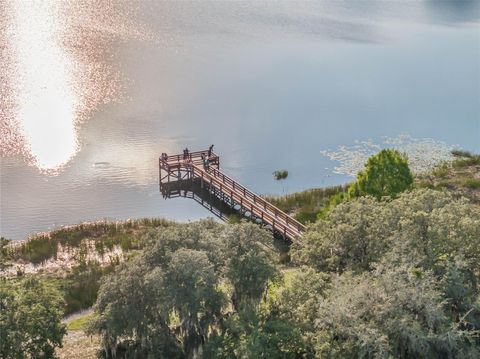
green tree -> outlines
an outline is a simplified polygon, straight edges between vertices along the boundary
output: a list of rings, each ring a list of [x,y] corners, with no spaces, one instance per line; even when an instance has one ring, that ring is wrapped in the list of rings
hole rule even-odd
[[[474,340],[475,335],[474,331],[465,331],[453,324],[446,315],[442,293],[437,288],[437,280],[431,272],[418,270],[416,266],[420,258],[411,259],[402,257],[406,260],[402,264],[385,261],[374,271],[355,276],[347,273],[336,279],[325,299],[320,302],[316,313],[318,318],[315,328],[315,348],[317,357],[342,358],[348,357],[363,358],[446,358],[460,357],[464,354],[473,358],[480,353],[469,342]]]
[[[209,262],[206,252],[181,248],[172,254],[169,266],[162,276],[164,285],[162,289],[168,308],[172,308],[180,320],[179,331],[184,353],[188,357],[193,357],[196,352],[207,340],[210,327],[221,317],[221,310],[226,301],[225,294],[219,291],[217,287],[219,280],[218,273],[214,272],[213,264]]]
[[[91,331],[101,333],[105,358],[115,358],[121,355],[143,357],[167,358],[184,357],[191,358],[200,356],[211,338],[223,338],[227,335],[229,319],[245,308],[256,318],[256,307],[268,288],[268,283],[276,274],[276,268],[272,261],[270,247],[273,238],[268,232],[251,223],[221,226],[211,221],[202,221],[194,224],[172,226],[166,229],[152,230],[145,239],[147,244],[141,255],[122,265],[102,282],[95,308],[98,315],[91,325]],[[239,336],[231,334],[237,344]]]
[[[333,285],[325,287],[319,277],[318,288],[308,282],[309,290],[297,282],[300,291],[285,288],[279,297],[277,311],[301,328],[304,338],[312,337],[315,354],[320,357],[439,358],[457,357],[471,358],[478,357],[480,344],[477,334],[480,327],[479,287],[480,279],[480,208],[463,198],[457,198],[449,193],[430,190],[416,190],[400,194],[395,200],[378,202],[371,198],[359,198],[340,205],[325,219],[311,226],[305,236],[293,246],[292,257],[294,261],[330,275]],[[299,303],[309,304],[310,317]]]
[[[17,285],[11,284],[5,279],[0,278],[0,357],[5,359],[34,358],[55,358],[55,348],[61,346],[63,337],[66,333],[65,327],[61,322],[64,304],[61,294],[55,289],[33,278],[24,279]]]
[[[377,154],[369,158],[363,170],[358,173],[356,182],[351,185],[348,192],[351,197],[356,197],[370,195],[378,199],[384,196],[394,197],[399,193],[411,188],[413,183],[413,176],[408,166],[408,162],[406,158],[396,150],[388,149],[384,149]]]
[[[266,292],[269,281],[275,278],[278,273],[273,261],[269,256],[269,252],[265,246],[271,241],[271,237],[264,231],[259,229],[256,224],[247,224],[233,225],[226,227],[222,237],[224,255],[226,259],[225,270],[225,275],[233,287],[231,299],[235,310],[238,311],[246,307],[255,307]]]

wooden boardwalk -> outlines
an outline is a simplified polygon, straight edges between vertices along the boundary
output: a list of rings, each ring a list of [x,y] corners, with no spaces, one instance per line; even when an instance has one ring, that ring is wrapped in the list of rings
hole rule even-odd
[[[208,150],[203,151],[191,152],[187,156],[181,155],[175,155],[165,158],[159,157],[159,177],[160,190],[166,198],[182,196],[193,198],[209,209],[220,218],[225,219],[224,213],[239,213],[249,218],[262,223],[268,227],[275,233],[280,235],[288,240],[294,240],[301,236],[305,230],[305,226],[244,186],[220,171],[220,157],[212,152],[209,158],[210,165],[206,169],[202,156],[207,156]],[[209,195],[199,196],[200,191]]]

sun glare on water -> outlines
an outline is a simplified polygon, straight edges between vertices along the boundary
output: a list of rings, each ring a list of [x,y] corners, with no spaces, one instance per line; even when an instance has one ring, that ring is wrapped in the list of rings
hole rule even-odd
[[[59,2],[53,1],[18,1],[12,2],[14,17],[14,35],[11,39],[18,82],[15,84],[16,108],[16,116],[20,125],[22,133],[26,140],[28,149],[34,159],[36,166],[43,170],[52,170],[65,164],[75,153],[78,147],[75,129],[77,99],[73,86],[72,71],[68,66],[72,66],[67,53],[62,49],[59,23],[55,9]]]

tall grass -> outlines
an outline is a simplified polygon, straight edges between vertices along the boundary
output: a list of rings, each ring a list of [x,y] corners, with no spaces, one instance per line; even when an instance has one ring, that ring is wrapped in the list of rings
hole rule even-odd
[[[475,190],[480,189],[480,179],[470,178],[468,179],[466,179],[465,183],[466,187],[470,188]]]
[[[452,163],[453,167],[457,168],[457,169],[471,166],[480,165],[480,155],[471,155],[470,157],[466,157],[457,159]]]
[[[265,199],[282,210],[288,213],[294,213],[295,218],[302,223],[314,222],[317,218],[318,214],[330,203],[331,198],[347,191],[348,185],[347,185],[322,188],[317,188],[282,196],[264,196]]]
[[[42,233],[31,237],[27,240],[18,245],[10,246],[8,250],[8,258],[15,260],[22,260],[30,262],[34,264],[38,264],[50,259],[56,259],[59,244],[66,247],[79,248],[84,239],[96,239],[95,247],[100,255],[106,248],[110,250],[116,245],[120,245],[123,250],[135,249],[140,246],[138,236],[135,231],[143,230],[148,228],[163,227],[170,226],[173,222],[159,218],[143,218],[124,221],[117,221],[113,222],[107,221],[91,222],[60,228],[47,233]]]
[[[475,156],[471,153],[472,152],[462,150],[452,150],[451,152],[454,157],[459,157],[470,158]]]

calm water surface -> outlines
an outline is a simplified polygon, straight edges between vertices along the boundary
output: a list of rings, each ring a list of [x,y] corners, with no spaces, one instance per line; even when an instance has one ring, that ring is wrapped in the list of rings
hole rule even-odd
[[[361,140],[408,133],[415,137],[430,137],[474,151],[480,151],[480,4],[475,1],[349,2],[343,1],[301,2],[220,2],[44,1],[0,0],[0,138],[1,142],[0,235],[18,240],[32,233],[87,220],[159,216],[186,221],[210,215],[192,200],[163,200],[158,191],[157,159],[160,152],[177,153],[187,146],[192,150],[205,148],[213,142],[222,159],[224,170],[259,193],[283,193],[346,182],[350,178],[332,173],[333,163],[320,155],[320,151]],[[287,168],[291,176],[283,183],[273,181],[272,171]]]

